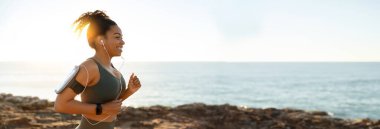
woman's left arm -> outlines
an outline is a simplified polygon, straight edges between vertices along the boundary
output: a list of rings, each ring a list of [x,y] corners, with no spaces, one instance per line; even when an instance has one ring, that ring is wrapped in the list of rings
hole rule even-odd
[[[130,77],[128,84],[128,88],[124,91],[123,92],[119,98],[119,100],[123,101],[136,92],[141,86],[141,84],[138,77],[132,73],[132,75]]]

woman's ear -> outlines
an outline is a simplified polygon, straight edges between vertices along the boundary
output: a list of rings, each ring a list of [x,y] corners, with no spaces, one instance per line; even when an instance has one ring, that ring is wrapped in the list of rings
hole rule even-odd
[[[105,41],[104,40],[103,36],[97,36],[96,40],[98,44],[103,46]]]

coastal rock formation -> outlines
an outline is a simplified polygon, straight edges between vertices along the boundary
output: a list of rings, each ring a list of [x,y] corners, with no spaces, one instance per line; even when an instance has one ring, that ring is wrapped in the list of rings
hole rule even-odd
[[[154,106],[133,108],[135,107],[124,107],[119,115],[116,124],[118,129],[150,129],[154,128],[161,129],[224,129],[380,129],[380,120],[363,119],[349,120],[331,117],[328,113],[321,111],[306,111],[294,109],[278,109],[272,108],[262,109],[242,107],[227,104],[221,105],[208,105],[201,103],[194,103],[182,105],[176,107]],[[50,102],[46,100],[35,97],[28,97],[14,96],[10,94],[0,94],[0,107],[1,111],[0,118],[0,129],[27,128],[36,128],[34,129],[45,128],[58,129],[75,128],[79,122],[81,116],[76,114],[67,114],[57,113],[53,111],[54,102]]]

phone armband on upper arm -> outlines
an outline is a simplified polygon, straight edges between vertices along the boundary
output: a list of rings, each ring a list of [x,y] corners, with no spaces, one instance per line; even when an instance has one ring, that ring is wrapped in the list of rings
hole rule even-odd
[[[55,93],[60,94],[65,88],[69,86],[69,84],[73,82],[74,80],[75,82],[75,78],[79,71],[79,66],[75,66],[68,76],[65,79],[65,80],[58,85],[55,90]]]

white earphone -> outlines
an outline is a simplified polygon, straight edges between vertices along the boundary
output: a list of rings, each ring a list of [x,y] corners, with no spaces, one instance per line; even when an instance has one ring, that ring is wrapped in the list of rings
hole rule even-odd
[[[105,51],[108,56],[108,57],[111,61],[111,57],[108,52],[108,51],[105,46],[104,43],[104,41],[102,40],[100,40],[101,44],[103,47]],[[122,58],[123,62],[120,68],[119,68],[121,71],[121,68],[124,64],[125,60],[121,55],[120,57]]]
[[[104,47],[104,43],[103,40],[100,40],[102,46],[103,45]]]
[[[102,40],[100,40],[101,44],[103,47],[108,56],[108,57],[111,61],[111,58],[104,44],[104,41]]]

